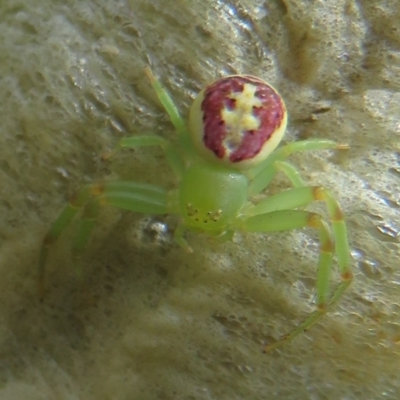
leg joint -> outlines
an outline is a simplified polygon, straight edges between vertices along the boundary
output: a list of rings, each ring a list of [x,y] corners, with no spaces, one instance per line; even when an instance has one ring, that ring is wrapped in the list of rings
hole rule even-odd
[[[317,186],[313,187],[313,196],[316,201],[325,201],[327,197],[327,189],[322,186]]]
[[[321,217],[319,214],[313,213],[309,213],[309,215],[307,219],[307,226],[314,228],[320,228],[322,223],[321,222]]]

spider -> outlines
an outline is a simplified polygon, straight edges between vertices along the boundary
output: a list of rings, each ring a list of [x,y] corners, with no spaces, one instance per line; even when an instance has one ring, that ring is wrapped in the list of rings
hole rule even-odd
[[[64,231],[77,214],[81,212],[80,224],[72,247],[74,254],[79,255],[83,251],[95,222],[100,206],[108,205],[143,214],[170,214],[178,216],[179,222],[174,234],[174,241],[188,252],[193,251],[184,236],[186,230],[192,230],[228,241],[236,231],[247,232],[262,232],[283,231],[307,227],[315,228],[319,234],[320,245],[316,286],[316,309],[299,325],[275,342],[266,345],[262,351],[267,352],[294,338],[312,326],[340,299],[352,280],[347,230],[342,211],[328,188],[317,186],[306,186],[295,167],[285,160],[293,153],[321,149],[343,149],[348,147],[330,140],[314,139],[294,142],[278,147],[286,129],[287,115],[285,104],[276,90],[260,78],[247,75],[235,75],[218,79],[200,92],[190,108],[188,125],[182,118],[167,91],[148,67],[144,70],[178,135],[171,140],[155,135],[142,135],[123,138],[114,149],[160,146],[177,180],[176,186],[168,190],[152,184],[132,181],[107,181],[85,185],[72,197],[44,237],[39,258],[39,294],[43,299],[46,262],[50,247]],[[285,174],[293,187],[255,202],[254,197],[261,194],[278,172]],[[329,285],[334,253],[342,280],[331,295]],[[313,201],[324,201],[326,206],[329,224],[319,214],[303,209]]]

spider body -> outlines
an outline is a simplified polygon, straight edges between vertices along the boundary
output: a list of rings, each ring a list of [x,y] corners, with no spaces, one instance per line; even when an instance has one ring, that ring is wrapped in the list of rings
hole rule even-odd
[[[246,75],[237,75],[219,79],[201,91],[190,108],[188,127],[181,117],[169,95],[148,67],[146,72],[155,91],[177,132],[177,136],[172,141],[153,135],[126,137],[119,142],[117,149],[161,146],[168,162],[177,178],[177,185],[169,190],[152,184],[129,181],[108,181],[86,185],[75,194],[48,231],[43,241],[39,262],[39,293],[42,298],[44,293],[45,265],[50,247],[66,228],[79,211],[82,215],[73,245],[73,253],[78,257],[84,248],[95,222],[100,205],[108,205],[135,212],[147,214],[174,214],[180,219],[174,235],[175,242],[188,251],[192,251],[184,236],[186,230],[190,230],[229,240],[235,231],[250,232],[273,232],[308,227],[318,229],[320,244],[316,290],[317,310],[292,331],[277,341],[264,347],[264,351],[272,350],[285,341],[292,339],[309,328],[338,301],[351,282],[350,257],[346,226],[342,211],[330,191],[323,187],[306,186],[295,168],[285,160],[294,152],[324,149],[342,149],[347,147],[330,140],[316,139],[289,143],[277,149],[286,129],[287,115],[285,106],[277,91],[261,79]],[[254,196],[261,194],[278,172],[285,174],[294,187],[280,193],[254,201]],[[328,289],[334,253],[342,280],[332,295]],[[319,215],[304,209],[314,201],[322,201],[326,204],[329,224]]]

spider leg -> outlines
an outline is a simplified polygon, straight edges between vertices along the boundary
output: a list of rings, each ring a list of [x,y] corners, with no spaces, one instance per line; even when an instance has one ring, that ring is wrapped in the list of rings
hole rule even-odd
[[[174,102],[166,90],[158,79],[154,75],[150,68],[150,67],[145,68],[145,72],[150,82],[154,89],[159,100],[163,106],[168,115],[170,120],[178,133],[178,143],[184,148],[186,153],[192,158],[197,157],[197,153],[194,149],[188,131],[185,121],[181,116]]]
[[[151,67],[146,67],[145,72],[148,78],[156,93],[158,98],[168,114],[171,121],[180,136],[186,136],[186,125],[173,101],[166,90],[161,83],[155,76],[150,68]]]
[[[175,230],[174,235],[174,239],[176,243],[186,251],[186,252],[190,253],[194,252],[192,248],[184,237],[185,228],[183,224],[179,224]]]
[[[308,227],[319,229],[320,251],[318,264],[317,291],[317,310],[310,315],[306,320],[291,332],[274,343],[265,347],[264,352],[269,351],[279,346],[282,341],[290,340],[310,327],[338,301],[352,281],[352,273],[350,267],[350,254],[347,236],[347,231],[342,212],[337,202],[328,189],[321,187],[315,187],[299,186],[269,197],[261,201],[247,212],[248,218],[242,222],[242,229],[251,232],[267,232],[287,230]],[[322,217],[315,213],[295,209],[306,206],[314,201],[325,201],[332,228],[333,241],[329,229]],[[329,299],[329,279],[331,271],[333,252],[336,253],[340,275],[342,281]]]
[[[251,196],[262,192],[269,184],[279,170],[279,162],[283,162],[288,157],[295,152],[328,149],[337,149],[341,150],[349,148],[348,146],[331,140],[321,139],[310,139],[305,141],[292,142],[275,150],[267,159],[258,166],[249,171],[249,177],[251,181],[249,188],[249,195]]]
[[[139,136],[134,136],[123,138],[119,141],[114,151],[114,152],[122,148],[133,149],[141,147],[152,146],[160,146],[164,152],[166,158],[168,163],[177,177],[182,177],[185,167],[184,162],[177,148],[174,144],[160,136],[154,135],[137,135]]]
[[[80,280],[83,281],[83,275],[81,263],[81,255],[85,247],[87,242],[96,222],[97,217],[99,212],[99,202],[94,199],[87,202],[87,203],[83,208],[82,215],[80,219],[78,229],[76,233],[73,241],[72,248],[73,262],[75,267],[76,273]]]
[[[116,181],[114,182],[97,183],[84,186],[72,197],[67,205],[61,212],[45,236],[42,243],[39,259],[38,272],[39,276],[38,285],[39,297],[44,298],[45,282],[45,268],[47,259],[51,246],[70,224],[78,212],[82,209],[82,219],[77,233],[74,240],[73,247],[75,255],[79,255],[85,246],[94,225],[98,212],[99,206],[108,205],[127,210],[147,214],[167,214],[167,191],[160,187],[153,185],[128,181]]]
[[[295,167],[291,164],[285,161],[276,161],[274,164],[275,169],[284,173],[290,181],[294,187],[303,187],[307,186],[305,182],[303,180],[297,168]]]

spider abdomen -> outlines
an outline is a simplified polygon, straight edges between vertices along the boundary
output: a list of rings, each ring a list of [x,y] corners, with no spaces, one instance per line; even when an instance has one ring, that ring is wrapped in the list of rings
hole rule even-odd
[[[197,151],[204,159],[239,170],[248,169],[260,163],[274,150],[281,140],[286,128],[287,118],[287,112],[283,100],[277,91],[270,85],[259,78],[247,75],[236,75],[219,79],[201,91],[194,101],[190,110],[189,121],[189,129],[193,143]]]

